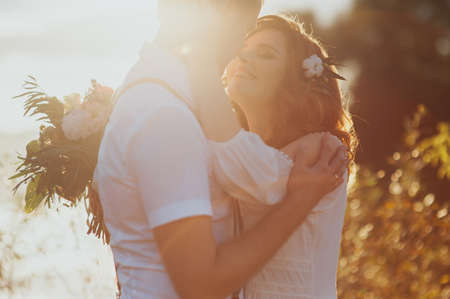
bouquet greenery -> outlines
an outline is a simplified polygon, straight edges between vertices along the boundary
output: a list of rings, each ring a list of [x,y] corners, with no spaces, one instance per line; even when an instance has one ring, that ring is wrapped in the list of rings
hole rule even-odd
[[[21,162],[11,179],[19,180],[14,188],[14,192],[22,185],[26,184],[25,211],[31,214],[43,201],[49,208],[56,199],[68,206],[75,206],[82,201],[85,205],[88,216],[87,223],[89,227],[88,234],[92,233],[105,242],[109,244],[109,234],[103,220],[103,210],[94,186],[93,175],[97,162],[98,151],[105,127],[113,107],[113,90],[92,80],[92,84],[83,100],[79,94],[72,94],[61,101],[54,97],[48,96],[40,87],[34,77],[29,76],[24,85],[25,92],[13,98],[25,98],[25,115],[32,116],[38,116],[38,121],[44,122],[40,127],[39,138],[28,143],[26,147],[26,155],[18,157]]]

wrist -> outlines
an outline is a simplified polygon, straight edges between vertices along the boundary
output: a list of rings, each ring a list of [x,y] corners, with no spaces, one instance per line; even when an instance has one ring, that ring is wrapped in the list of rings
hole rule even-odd
[[[319,202],[320,198],[320,197],[315,194],[314,192],[310,192],[303,190],[296,190],[298,191],[294,191],[288,192],[286,196],[284,201],[290,208],[295,209],[311,209]]]

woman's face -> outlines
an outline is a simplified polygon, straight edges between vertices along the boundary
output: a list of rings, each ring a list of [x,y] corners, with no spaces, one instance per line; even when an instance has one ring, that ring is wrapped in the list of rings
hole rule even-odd
[[[258,32],[250,36],[245,42],[239,56],[232,60],[226,70],[227,86],[227,92],[230,98],[244,108],[249,105],[254,105],[257,103],[268,103],[276,99],[286,75],[288,63],[288,53],[285,36],[281,31],[274,29],[267,29]]]

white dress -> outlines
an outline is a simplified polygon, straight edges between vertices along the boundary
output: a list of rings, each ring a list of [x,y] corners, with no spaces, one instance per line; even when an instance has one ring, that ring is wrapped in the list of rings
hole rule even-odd
[[[289,239],[269,262],[253,277],[249,281],[244,289],[244,297],[250,299],[277,299],[336,298],[336,274],[339,254],[341,234],[346,206],[346,181],[341,186],[325,196],[308,216],[303,224],[293,233]],[[213,155],[213,168],[216,180],[230,196],[239,200],[243,219],[244,229],[248,229],[255,225],[269,210],[271,205],[282,200],[286,192],[286,186],[293,163],[284,153],[266,145],[258,135],[243,130],[232,139],[225,143],[210,142]],[[304,136],[305,142],[313,140],[310,136]]]

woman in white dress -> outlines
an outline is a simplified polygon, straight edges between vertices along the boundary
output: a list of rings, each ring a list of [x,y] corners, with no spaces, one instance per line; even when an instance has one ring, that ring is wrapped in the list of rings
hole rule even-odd
[[[253,228],[275,204],[279,203],[285,194],[286,182],[293,163],[279,151],[259,144],[265,143],[290,155],[295,145],[303,148],[302,154],[312,163],[317,157],[321,132],[330,132],[348,147],[348,155],[353,159],[356,142],[351,119],[343,106],[337,80],[342,79],[331,64],[325,51],[316,40],[304,32],[300,24],[292,20],[277,16],[267,16],[258,20],[257,28],[249,34],[240,55],[229,65],[226,75],[228,94],[237,105],[244,123],[254,135],[242,133],[234,137],[234,142],[212,143],[215,154],[215,173],[218,181],[226,192],[239,201],[244,230]],[[346,204],[348,171],[344,182],[332,192],[326,195],[273,258],[247,283],[244,290],[245,298],[253,299],[336,298],[336,278],[341,236]]]

